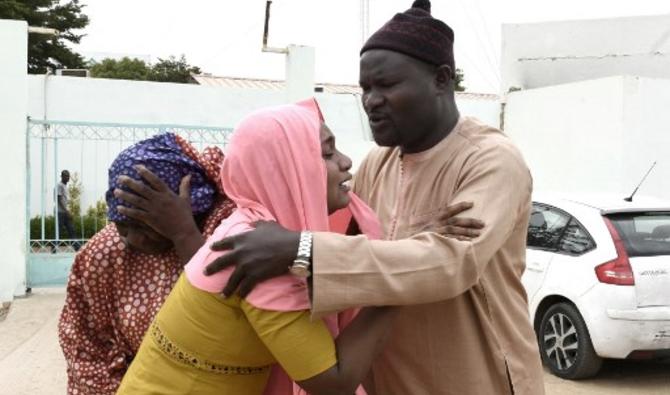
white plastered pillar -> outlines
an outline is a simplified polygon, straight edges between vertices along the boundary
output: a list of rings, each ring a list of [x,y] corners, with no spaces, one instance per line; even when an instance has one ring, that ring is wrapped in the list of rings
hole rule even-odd
[[[0,20],[0,167],[3,173],[0,191],[0,301],[11,301],[13,297],[23,295],[26,289],[27,220],[26,213],[27,190],[26,185],[27,168],[26,163],[26,130],[28,97],[27,86],[27,68],[28,28],[26,21]]]
[[[314,96],[315,78],[315,47],[305,46],[289,45],[287,49],[286,62],[286,86],[287,102],[291,103]]]

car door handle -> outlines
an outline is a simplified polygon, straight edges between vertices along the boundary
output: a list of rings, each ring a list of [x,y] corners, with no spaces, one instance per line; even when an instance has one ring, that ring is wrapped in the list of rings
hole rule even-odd
[[[544,269],[543,265],[537,262],[529,262],[527,265],[527,269],[531,271],[538,272],[543,272],[544,270]]]

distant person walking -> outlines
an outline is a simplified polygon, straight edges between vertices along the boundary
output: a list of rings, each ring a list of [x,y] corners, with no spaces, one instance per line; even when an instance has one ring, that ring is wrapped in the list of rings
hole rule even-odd
[[[70,179],[70,174],[68,170],[63,170],[61,173],[61,180],[57,186],[57,195],[58,217],[58,223],[59,229],[65,227],[68,239],[75,239],[75,233],[70,214],[67,207],[69,196],[67,188],[67,185]],[[75,250],[78,250],[78,245],[74,245]]]

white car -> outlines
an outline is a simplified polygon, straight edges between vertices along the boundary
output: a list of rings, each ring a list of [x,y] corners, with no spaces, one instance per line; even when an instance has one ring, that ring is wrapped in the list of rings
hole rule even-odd
[[[670,357],[670,202],[635,196],[630,203],[621,196],[563,197],[551,196],[535,196],[529,225],[527,247],[527,266],[522,279],[528,295],[530,314],[538,339],[542,360],[555,375],[569,380],[594,376],[601,367],[603,358],[634,359],[661,358]]]

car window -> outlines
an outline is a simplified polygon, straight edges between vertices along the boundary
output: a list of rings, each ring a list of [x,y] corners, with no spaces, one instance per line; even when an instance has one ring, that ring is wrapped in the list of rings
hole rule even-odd
[[[670,255],[670,213],[666,212],[641,212],[637,213],[612,214],[608,216],[614,225],[623,241],[626,251],[630,257]]]
[[[550,250],[557,250],[559,240],[565,230],[570,218],[567,214],[551,207],[534,203],[529,222],[527,241],[528,248],[534,248]]]
[[[595,248],[595,242],[588,233],[575,218],[571,218],[569,223],[559,243],[559,252],[574,255],[579,255],[587,252]]]

